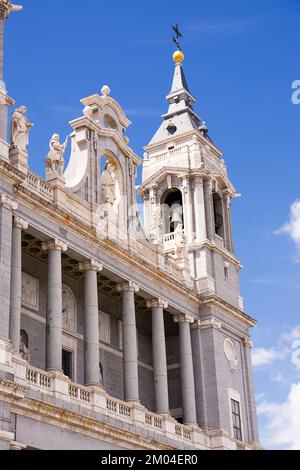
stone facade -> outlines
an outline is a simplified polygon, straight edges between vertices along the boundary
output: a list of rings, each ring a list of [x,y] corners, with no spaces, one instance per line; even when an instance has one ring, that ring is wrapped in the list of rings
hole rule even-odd
[[[240,264],[233,252],[230,205],[236,191],[228,179],[221,153],[211,141],[192,108],[194,100],[187,87],[181,63],[176,63],[172,90],[168,97],[170,108],[158,132],[148,147],[143,161],[129,148],[126,130],[130,123],[120,105],[112,98],[108,87],[103,87],[102,92],[81,100],[84,107],[82,115],[71,122],[71,157],[67,168],[62,172],[67,141],[62,147],[56,134],[51,178],[44,179],[30,171],[27,159],[17,160],[18,148],[8,153],[7,122],[1,119],[0,173],[0,449],[259,449],[250,352],[249,330],[256,322],[243,311],[239,282]],[[142,164],[144,173],[139,191],[144,203],[144,222],[140,216],[135,191],[137,167]],[[1,112],[5,114],[12,103],[2,86]],[[11,10],[10,0],[0,0],[3,16],[2,27]],[[238,403],[238,416],[233,415],[232,402]],[[54,169],[57,156],[59,170]]]

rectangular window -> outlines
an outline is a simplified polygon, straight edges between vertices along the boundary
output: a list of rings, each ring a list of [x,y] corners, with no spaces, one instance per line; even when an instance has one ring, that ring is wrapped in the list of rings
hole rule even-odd
[[[231,399],[232,413],[233,430],[234,434],[234,438],[240,441],[242,441],[242,432],[241,421],[240,404],[238,401]]]
[[[100,341],[110,344],[111,340],[110,323],[110,315],[103,312],[100,312]]]
[[[71,380],[73,377],[73,353],[70,351],[63,349],[62,352],[62,366],[64,375],[70,378]]]

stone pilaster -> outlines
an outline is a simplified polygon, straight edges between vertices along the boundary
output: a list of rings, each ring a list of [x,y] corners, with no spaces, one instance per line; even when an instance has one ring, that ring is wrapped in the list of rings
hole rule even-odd
[[[135,284],[131,282],[126,282],[117,286],[118,291],[122,293],[123,330],[123,361],[124,383],[124,400],[130,402],[139,402],[138,368],[138,360],[136,324],[135,303],[134,295],[139,291],[139,287]]]
[[[193,207],[191,193],[191,187],[190,180],[187,176],[183,179],[183,183],[184,205],[185,227],[185,234],[189,243],[193,243],[195,236],[193,225]]]
[[[202,242],[207,239],[206,224],[205,208],[204,193],[204,187],[203,178],[199,176],[195,176],[193,183],[193,194],[194,210],[195,220],[196,242]]]
[[[92,260],[79,265],[79,269],[84,272],[85,279],[84,312],[84,339],[85,343],[84,366],[85,385],[90,386],[100,386],[100,373],[99,366],[100,362],[99,355],[99,318],[98,295],[97,273],[102,271],[103,266],[94,260]]]
[[[215,237],[214,218],[214,213],[212,197],[212,184],[211,180],[205,180],[204,183],[204,192],[205,210],[205,214],[207,230],[207,238],[211,241],[213,241]]]
[[[67,245],[59,240],[52,240],[43,244],[43,250],[48,252],[48,275],[47,298],[47,309],[46,344],[46,369],[49,371],[53,371],[62,372],[62,276],[61,253],[67,251]]]
[[[152,309],[152,338],[153,360],[153,370],[156,410],[157,413],[162,414],[169,414],[169,404],[168,383],[167,368],[166,345],[164,321],[164,309],[168,309],[168,304],[161,299],[154,299],[146,303],[147,307]]]
[[[11,278],[10,301],[10,339],[15,352],[19,353],[20,349],[21,312],[21,300],[22,288],[21,284],[22,280],[22,231],[28,229],[28,223],[19,217],[15,217],[12,232],[11,266]]]
[[[0,193],[0,290],[1,294],[0,311],[0,337],[8,340],[9,336],[9,321],[10,299],[11,264],[11,254],[12,232],[12,218],[13,212],[17,210],[18,204],[5,194]]]
[[[191,336],[190,325],[196,320],[191,316],[185,314],[174,317],[174,321],[179,324],[180,354],[181,383],[182,393],[183,423],[187,425],[196,425],[197,423],[196,411],[195,390],[194,378],[193,361],[191,341]]]

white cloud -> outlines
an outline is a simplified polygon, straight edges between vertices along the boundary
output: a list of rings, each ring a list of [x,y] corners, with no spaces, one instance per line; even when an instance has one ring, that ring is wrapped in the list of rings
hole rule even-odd
[[[264,416],[267,422],[261,433],[261,437],[264,447],[293,450],[300,450],[300,383],[296,384],[292,384],[290,390],[287,400],[282,403],[272,403],[265,401],[257,406],[259,416]]]
[[[279,234],[286,234],[293,240],[296,245],[300,248],[300,200],[296,200],[291,206],[290,209],[290,220],[281,228],[275,233]]]
[[[275,382],[283,384],[284,383],[286,383],[286,379],[283,372],[281,371],[276,371],[278,372],[274,372],[271,376],[271,380]]]
[[[294,340],[299,339],[300,339],[300,325],[298,325],[293,328],[293,329],[286,333],[283,333],[280,338],[281,341],[288,343],[292,343]]]
[[[252,363],[254,367],[259,367],[268,365],[272,364],[275,360],[281,359],[285,356],[286,352],[286,349],[280,350],[273,348],[269,349],[263,348],[255,348],[252,352]]]

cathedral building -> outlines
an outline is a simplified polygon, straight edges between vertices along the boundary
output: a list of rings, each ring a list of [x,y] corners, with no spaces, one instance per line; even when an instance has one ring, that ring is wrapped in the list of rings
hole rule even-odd
[[[222,153],[211,139],[206,125],[195,112],[196,100],[189,89],[183,68],[184,56],[179,47],[174,56],[174,79],[167,97],[168,108],[156,133],[147,146],[143,158],[135,154],[128,144],[126,130],[131,123],[106,86],[98,93],[82,99],[82,114],[69,123],[72,129],[69,141],[62,142],[54,123],[49,152],[45,157],[45,178],[30,171],[28,150],[31,125],[25,106],[16,106],[8,94],[3,79],[3,30],[10,13],[21,9],[7,0],[0,0],[0,449],[82,449],[199,450],[260,448],[257,428],[255,399],[252,375],[250,330],[257,323],[244,311],[239,280],[241,265],[234,252],[231,218],[231,204],[237,193],[228,176]],[[137,189],[137,167],[143,166],[142,182]],[[137,191],[143,203],[143,211],[139,210]],[[11,106],[13,113],[8,123],[8,111]],[[65,164],[67,151],[71,156]]]

